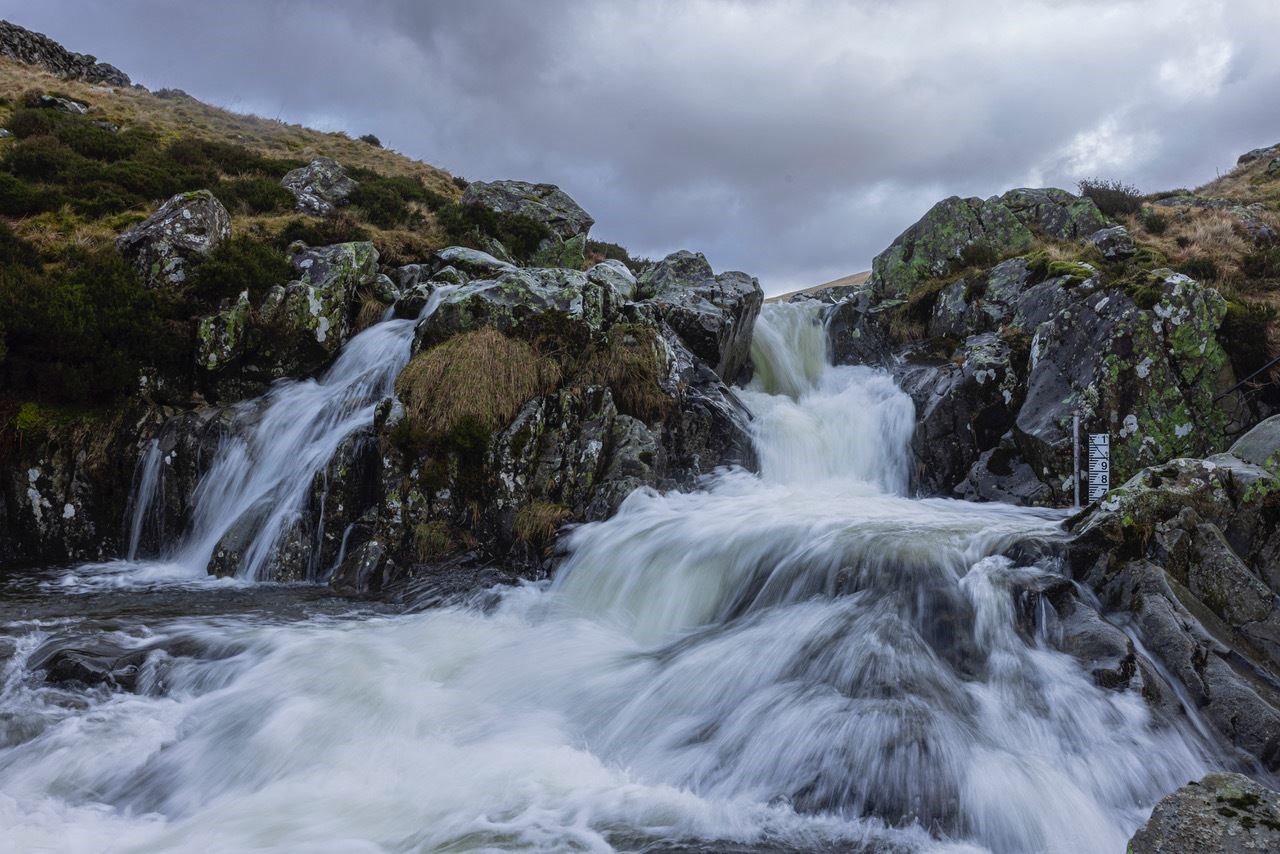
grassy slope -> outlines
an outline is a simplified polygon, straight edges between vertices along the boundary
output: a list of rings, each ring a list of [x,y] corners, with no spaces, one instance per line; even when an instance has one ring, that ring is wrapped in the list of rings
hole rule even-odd
[[[35,67],[0,58],[0,96],[9,106],[0,107],[0,126],[6,122],[13,106],[21,101],[23,93],[33,89],[65,95],[90,105],[90,118],[108,120],[124,129],[137,128],[155,133],[160,144],[188,136],[240,145],[255,153],[275,159],[308,160],[326,155],[349,167],[369,169],[386,176],[403,176],[417,179],[429,190],[448,199],[458,199],[462,193],[448,172],[340,133],[326,133],[296,125],[221,109],[172,90],[151,92],[136,87],[118,88],[58,78]],[[144,217],[150,210],[139,210],[126,215],[92,220],[71,216],[39,216],[12,223],[20,234],[38,247],[72,244],[90,248],[110,242],[126,226]],[[415,235],[369,227],[380,244],[393,246],[416,242],[414,237],[436,245],[444,240],[429,211],[423,211],[425,222]],[[233,211],[233,231],[242,234],[264,234],[277,231],[282,223],[293,216],[240,215]]]

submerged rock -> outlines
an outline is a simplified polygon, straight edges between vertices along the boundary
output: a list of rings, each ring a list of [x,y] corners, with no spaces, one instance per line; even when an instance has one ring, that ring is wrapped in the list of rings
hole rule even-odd
[[[148,287],[175,287],[185,282],[190,264],[209,253],[231,237],[231,218],[224,206],[207,189],[174,195],[145,220],[118,237],[115,246],[122,256],[136,267]]]
[[[1244,775],[1233,773],[1214,773],[1181,788],[1166,797],[1157,804],[1145,825],[1133,836],[1128,846],[1129,854],[1236,854],[1280,850],[1280,794],[1264,787]]]

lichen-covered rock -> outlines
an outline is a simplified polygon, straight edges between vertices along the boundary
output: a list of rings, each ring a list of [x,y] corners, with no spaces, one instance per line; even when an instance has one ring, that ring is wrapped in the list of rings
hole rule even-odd
[[[585,236],[594,222],[593,218],[567,194],[554,184],[540,184],[511,180],[500,180],[491,182],[471,182],[463,194],[462,204],[479,205],[498,212],[520,215],[542,224],[564,242],[581,235]]]
[[[230,216],[225,208],[209,191],[201,190],[174,195],[144,221],[118,237],[115,244],[118,251],[137,268],[145,284],[152,288],[181,285],[186,280],[190,264],[211,252],[231,236]]]
[[[679,335],[692,352],[712,366],[720,377],[729,382],[735,381],[748,363],[752,331],[763,300],[763,291],[757,280],[741,272],[728,272],[716,275],[702,254],[682,250],[668,256],[638,277],[636,289],[660,314]]]
[[[418,327],[414,347],[416,352],[464,332],[486,327],[497,329],[505,334],[540,326],[555,326],[567,321],[580,327],[583,335],[601,331],[615,316],[625,300],[609,283],[590,278],[584,272],[557,268],[519,269],[510,267],[494,278],[474,280],[446,295],[430,318]]]
[[[1075,195],[1057,188],[1030,189],[1022,188],[1007,192],[998,198],[1023,224],[1037,228],[1046,235],[1061,240],[1080,240],[1107,226],[1107,220],[1091,199]]]
[[[277,378],[312,375],[326,366],[351,336],[355,311],[362,295],[370,295],[389,305],[399,296],[389,279],[377,272],[378,252],[370,242],[356,242],[310,248],[298,244],[291,248],[290,262],[298,279],[269,288],[256,307],[243,292],[235,303],[199,321],[197,328],[196,365],[199,381],[208,397],[223,403],[260,393]]]
[[[869,288],[864,288],[834,304],[827,314],[826,325],[830,350],[833,361],[837,364],[887,365],[891,359],[894,347],[884,316],[885,311],[894,305],[874,306],[873,297]]]
[[[1239,773],[1214,773],[1179,789],[1159,802],[1148,820],[1129,841],[1128,854],[1246,854],[1280,850],[1280,794]]]
[[[1136,253],[1136,246],[1126,227],[1118,225],[1100,229],[1089,236],[1087,242],[1096,248],[1107,261],[1118,261],[1130,258]]]
[[[1229,450],[1229,454],[1251,464],[1262,467],[1280,475],[1280,414],[1262,421],[1234,443]]]
[[[1275,474],[1226,453],[1203,460],[1179,459],[1141,471],[1075,521],[1066,556],[1077,581],[1093,589],[1105,611],[1122,613],[1153,657],[1177,681],[1202,718],[1217,730],[1223,741],[1272,771],[1280,768],[1280,612],[1276,605],[1280,586],[1280,504],[1275,499],[1280,483]]]
[[[314,160],[306,166],[292,170],[285,175],[280,183],[296,197],[296,209],[301,212],[317,216],[327,216],[337,208],[346,204],[348,198],[358,185],[338,162],[329,157],[322,157]]]
[[[896,238],[890,247],[873,259],[871,285],[876,294],[889,297],[905,297],[917,284],[950,272],[965,263],[966,251],[978,245],[987,255],[1008,256],[1029,248],[1034,239],[1030,230],[997,198],[987,199],[950,197],[936,204],[918,221]]]
[[[1231,384],[1230,365],[1215,335],[1227,309],[1222,296],[1184,276],[1167,272],[1161,285],[1161,297],[1149,311],[1139,308],[1126,294],[1113,290],[1098,292],[1081,285],[1080,298],[1037,328],[1032,340],[1025,402],[1017,418],[1015,433],[1020,449],[1041,478],[1064,498],[1070,491],[1072,415],[1080,414],[1083,431],[1110,433],[1113,470],[1125,475],[1166,459],[1210,452],[1224,446],[1230,423],[1214,397]]]

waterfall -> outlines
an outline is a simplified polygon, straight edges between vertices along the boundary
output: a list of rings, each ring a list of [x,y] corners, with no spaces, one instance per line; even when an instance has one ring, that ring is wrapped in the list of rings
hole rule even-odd
[[[354,432],[372,424],[376,405],[393,394],[395,379],[408,360],[415,325],[432,313],[454,286],[437,286],[416,320],[388,318],[351,338],[331,367],[318,379],[280,381],[262,397],[236,404],[230,431],[192,494],[193,518],[182,540],[168,549],[164,559],[192,577],[204,576],[218,546],[231,534],[244,546],[234,575],[250,581],[266,580],[266,569],[281,539],[299,519],[314,478],[330,460],[341,443]],[[136,540],[143,526],[143,516],[160,481],[151,470],[159,471],[158,450],[154,443],[146,458],[133,514],[130,560],[135,557]]]
[[[573,529],[554,583],[500,589],[483,608],[458,606],[403,615],[271,620],[257,616],[167,620],[150,629],[146,641],[172,651],[148,657],[137,694],[78,704],[50,702],[48,687],[0,673],[0,718],[18,722],[0,742],[0,829],[15,845],[59,851],[98,850],[107,838],[121,851],[248,850],[278,851],[619,850],[1118,852],[1159,797],[1223,761],[1189,725],[1157,721],[1138,692],[1101,689],[1079,663],[1018,622],[1021,592],[1063,579],[1010,557],[1017,542],[1060,537],[1062,513],[906,496],[905,462],[913,417],[911,401],[881,371],[828,364],[816,304],[765,306],[752,347],[756,378],[743,390],[762,471],[724,470],[696,493],[635,491],[612,518]],[[391,320],[355,338],[326,378],[276,387],[222,451],[202,484],[197,526],[177,551],[197,567],[236,518],[249,518],[265,550],[328,451],[361,423],[407,353],[408,327]]]
[[[139,461],[131,491],[128,514],[130,519],[127,560],[132,561],[137,559],[141,541],[146,525],[158,515],[154,512],[163,498],[163,456],[157,439],[153,439],[148,443],[147,450]]]

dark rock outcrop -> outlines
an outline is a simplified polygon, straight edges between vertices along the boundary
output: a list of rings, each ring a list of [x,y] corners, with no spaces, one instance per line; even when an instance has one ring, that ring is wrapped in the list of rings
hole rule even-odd
[[[1215,773],[1182,787],[1159,802],[1148,820],[1129,841],[1128,854],[1242,854],[1280,850],[1280,794],[1264,787],[1247,777],[1233,773]]]
[[[37,66],[59,77],[115,86],[130,86],[130,79],[126,74],[112,65],[98,62],[94,56],[67,51],[62,45],[42,34],[31,31],[6,21],[0,21],[0,56]]]
[[[668,256],[641,274],[636,283],[636,291],[679,335],[693,353],[714,368],[717,374],[727,382],[734,382],[748,363],[751,333],[763,301],[763,292],[757,280],[741,272],[728,272],[716,275],[702,254],[682,250]]]
[[[178,194],[172,197],[141,223],[119,236],[116,241],[116,249],[137,268],[146,286],[154,288],[179,286],[186,280],[190,263],[202,256],[206,256],[231,236],[230,217],[225,207],[208,191],[202,190]]]

